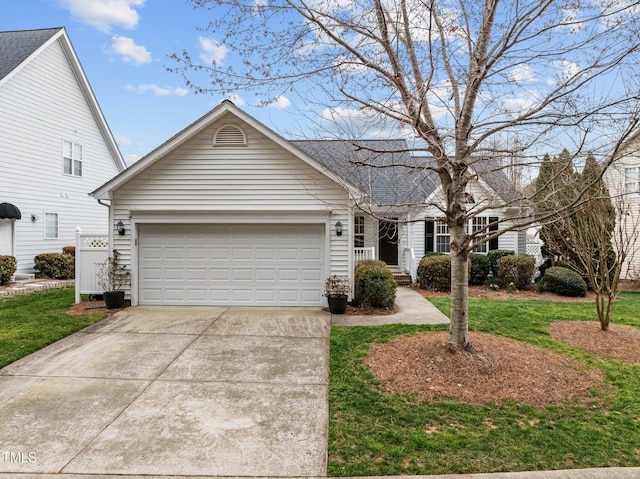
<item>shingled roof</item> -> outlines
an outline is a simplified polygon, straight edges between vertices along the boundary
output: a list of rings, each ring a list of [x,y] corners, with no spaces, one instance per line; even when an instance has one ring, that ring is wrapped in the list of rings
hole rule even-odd
[[[348,182],[358,187],[368,195],[372,203],[380,206],[424,204],[426,200],[440,184],[439,176],[430,168],[435,166],[429,158],[413,156],[405,140],[364,140],[360,141],[338,140],[317,140],[291,141],[294,145]],[[513,203],[522,198],[511,183],[495,159],[483,159],[479,161],[472,161],[471,167],[486,184],[507,203]]]
[[[0,81],[15,69],[62,28],[56,28],[33,30],[0,32]]]
[[[345,140],[306,140],[290,142],[348,182],[359,188],[368,195],[371,202],[381,206],[422,204],[438,185],[438,179],[432,171],[420,167],[422,163],[412,156],[405,140],[362,140],[357,142]]]

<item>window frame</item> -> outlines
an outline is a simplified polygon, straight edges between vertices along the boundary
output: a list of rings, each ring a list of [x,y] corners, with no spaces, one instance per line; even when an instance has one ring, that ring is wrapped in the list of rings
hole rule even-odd
[[[43,226],[43,233],[44,239],[55,240],[59,239],[59,214],[51,212],[45,212],[43,216],[44,217]],[[53,218],[51,217],[55,217],[55,236],[49,235],[50,226],[48,218]]]
[[[624,178],[625,194],[640,194],[640,167],[635,166],[633,167],[624,167]],[[631,173],[635,176],[630,181],[629,177],[632,175],[628,174]]]
[[[469,233],[471,234],[477,231],[484,229],[486,233],[479,235],[479,238],[485,237],[488,233],[487,229],[489,222],[489,218],[486,216],[473,216],[469,221]],[[484,242],[473,249],[473,253],[487,253],[488,242]]]
[[[74,142],[70,140],[63,140],[62,146],[63,172],[64,175],[78,178],[83,178],[83,148],[82,144]]]
[[[441,220],[435,220],[434,231],[434,251],[442,253],[450,253],[450,237],[449,228],[447,223]]]
[[[365,219],[364,215],[354,215],[353,220],[353,234],[354,248],[364,248],[365,242]]]

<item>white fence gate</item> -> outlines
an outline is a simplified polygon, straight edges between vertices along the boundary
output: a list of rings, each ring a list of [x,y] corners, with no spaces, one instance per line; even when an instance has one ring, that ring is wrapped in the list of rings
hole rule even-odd
[[[92,234],[82,233],[80,228],[76,228],[76,234],[75,257],[75,303],[81,303],[81,294],[102,294],[103,292],[98,283],[98,264],[104,262],[109,256],[108,234]]]

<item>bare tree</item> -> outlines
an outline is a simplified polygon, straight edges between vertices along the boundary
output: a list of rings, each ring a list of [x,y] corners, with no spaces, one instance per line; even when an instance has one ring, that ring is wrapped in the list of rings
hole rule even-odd
[[[468,255],[479,242],[490,240],[510,228],[521,228],[531,220],[523,209],[523,198],[497,198],[472,208],[466,200],[468,185],[483,171],[505,167],[487,161],[499,154],[530,165],[548,149],[556,152],[559,138],[573,143],[570,149],[580,151],[585,145],[602,158],[610,158],[629,131],[637,115],[637,87],[625,91],[624,82],[633,80],[637,63],[639,6],[637,1],[603,0],[526,0],[520,1],[476,0],[190,0],[196,8],[208,9],[211,20],[206,29],[229,53],[223,61],[203,63],[187,51],[173,57],[177,64],[171,69],[182,73],[187,83],[199,93],[218,92],[228,94],[250,89],[268,93],[265,104],[290,91],[305,99],[304,107],[311,109],[314,103],[325,106],[335,115],[381,122],[411,134],[429,158],[416,167],[436,172],[444,200],[439,206],[451,237],[452,274],[450,347],[468,349]],[[468,220],[488,208],[512,208],[513,214],[495,233],[490,225],[469,233]],[[494,151],[505,138],[519,138],[512,151]],[[520,167],[511,160],[509,168]]]
[[[568,171],[571,159],[565,150],[559,163],[565,166],[558,169],[564,173],[555,175],[552,181],[547,182],[549,192],[537,209],[539,214],[544,214],[548,210],[562,210],[565,204],[577,201],[577,206],[563,214],[556,215],[548,226],[550,230],[545,237],[546,246],[549,252],[562,258],[566,264],[582,276],[586,276],[591,289],[595,294],[596,310],[602,331],[608,331],[611,318],[611,306],[617,295],[621,274],[633,260],[639,230],[638,216],[633,214],[627,196],[615,194],[611,197],[608,187],[602,177],[601,168],[593,156],[588,156],[582,174],[576,174]],[[578,199],[577,194],[582,191],[586,193]]]

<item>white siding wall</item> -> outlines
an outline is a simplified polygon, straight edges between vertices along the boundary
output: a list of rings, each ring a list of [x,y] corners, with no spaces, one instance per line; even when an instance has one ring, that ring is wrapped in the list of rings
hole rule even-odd
[[[632,250],[622,268],[621,277],[625,279],[635,280],[640,279],[640,227],[640,195],[635,193],[631,194],[625,194],[625,182],[624,171],[625,167],[640,167],[640,157],[637,152],[632,153],[630,151],[628,156],[623,156],[612,165],[605,173],[605,177],[611,196],[619,199],[614,201],[623,201],[629,213],[617,218],[618,221],[624,221],[624,228],[626,233],[630,238],[629,242]],[[637,148],[637,144],[631,146],[635,151]]]
[[[16,252],[19,273],[32,272],[33,256],[45,252],[61,252],[62,246],[74,244],[76,226],[88,232],[107,232],[107,209],[87,195],[116,174],[118,170],[60,44],[55,42],[4,84],[0,89],[0,195],[0,201],[15,204],[22,212],[22,220],[16,222]],[[83,145],[83,178],[63,175],[62,146],[63,138]],[[44,240],[44,212],[59,213],[59,240]],[[36,222],[31,221],[31,214],[38,216]]]
[[[230,220],[250,223],[255,221],[294,222],[302,220],[327,222],[329,226],[329,274],[349,274],[351,219],[349,213],[349,198],[344,188],[329,179],[260,133],[231,116],[217,121],[120,187],[115,193],[113,203],[114,221],[123,220],[127,234],[114,237],[114,247],[118,249],[125,263],[132,264],[131,214],[135,218],[158,214],[158,223],[174,217],[181,221],[205,222]],[[212,137],[217,128],[228,122],[241,126],[248,138],[248,147],[212,147]],[[344,235],[336,237],[334,225],[338,220],[346,225]]]

